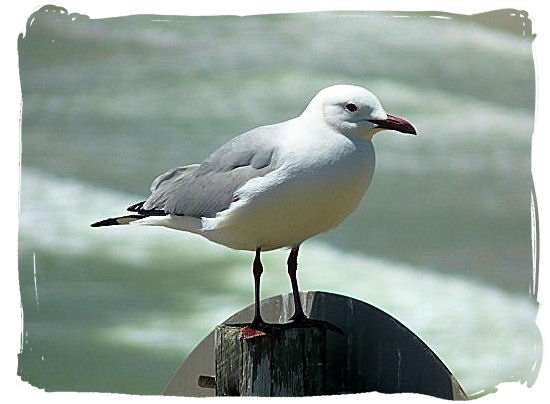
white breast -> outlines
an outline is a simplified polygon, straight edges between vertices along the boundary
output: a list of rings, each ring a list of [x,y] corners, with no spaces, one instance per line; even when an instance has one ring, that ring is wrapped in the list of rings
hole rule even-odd
[[[373,146],[369,141],[352,141],[342,136],[303,149],[297,148],[285,152],[285,161],[280,168],[263,177],[252,179],[238,191],[240,199],[223,212],[214,218],[204,218],[201,234],[213,241],[236,249],[253,250],[260,245],[264,251],[298,244],[341,223],[358,205],[372,179],[374,172],[375,158]]]

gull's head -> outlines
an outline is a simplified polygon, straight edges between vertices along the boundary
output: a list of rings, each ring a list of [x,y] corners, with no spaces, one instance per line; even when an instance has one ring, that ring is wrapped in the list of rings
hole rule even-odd
[[[385,129],[416,135],[416,131],[410,123],[403,119],[387,114],[376,96],[364,88],[353,85],[335,85],[320,90],[310,102],[302,115],[311,119],[322,120],[331,127],[346,136],[365,139],[371,139],[374,134]]]

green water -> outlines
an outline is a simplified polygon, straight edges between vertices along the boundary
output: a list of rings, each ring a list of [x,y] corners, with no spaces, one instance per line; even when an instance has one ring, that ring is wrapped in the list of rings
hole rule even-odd
[[[394,18],[390,15],[323,13],[245,17],[181,17],[137,16],[95,20],[50,9],[36,12],[19,44],[22,95],[22,179],[19,268],[25,331],[18,372],[23,379],[48,390],[93,391],[158,394],[191,348],[219,322],[252,301],[249,255],[213,246],[205,240],[162,229],[90,229],[89,222],[122,213],[126,206],[146,196],[152,178],[171,167],[198,162],[230,138],[253,127],[296,117],[319,88],[336,83],[355,83],[372,89],[390,113],[408,118],[421,134],[417,139],[386,131],[376,136],[377,167],[374,181],[359,209],[340,227],[304,245],[301,288],[329,290],[370,301],[394,314],[440,354],[470,394],[505,380],[535,380],[532,366],[540,351],[540,336],[534,322],[536,308],[532,296],[531,192],[530,153],[534,108],[534,70],[530,39],[477,25],[468,19]],[[282,251],[266,256],[266,277],[261,288],[265,296],[289,292]],[[451,333],[453,321],[470,324]],[[354,286],[342,268],[355,271]],[[500,343],[494,343],[495,332],[501,332]],[[480,354],[480,345],[493,347]]]

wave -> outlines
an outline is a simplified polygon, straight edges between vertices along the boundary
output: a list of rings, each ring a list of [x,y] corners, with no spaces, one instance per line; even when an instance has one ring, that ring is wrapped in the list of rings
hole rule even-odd
[[[104,217],[121,213],[124,207],[136,201],[133,195],[109,191],[70,179],[60,179],[36,170],[23,168],[20,204],[20,255],[25,256],[36,252],[36,268],[49,274],[39,273],[38,292],[59,269],[41,262],[41,253],[76,262],[93,257],[101,258],[101,265],[114,275],[124,267],[131,267],[136,277],[149,273],[151,290],[157,286],[157,275],[173,283],[177,281],[176,273],[188,273],[190,278],[197,277],[196,282],[187,281],[175,286],[173,291],[174,303],[169,310],[145,310],[137,317],[121,318],[109,327],[95,330],[96,337],[105,342],[173,352],[187,352],[216,324],[252,301],[251,253],[230,250],[211,243],[197,236],[165,229],[123,226],[92,230],[88,224]],[[531,369],[541,359],[541,340],[535,321],[538,306],[526,298],[508,294],[496,288],[426,269],[355,253],[344,252],[324,243],[313,240],[306,243],[302,249],[299,274],[301,290],[321,290],[348,295],[369,302],[393,315],[423,339],[443,360],[453,372],[468,393],[491,388],[500,382],[514,380],[534,382],[537,372]],[[284,268],[286,251],[276,251],[264,254],[265,275],[262,280],[263,297],[289,292],[289,285]],[[179,305],[181,296],[192,296],[191,304],[183,310]],[[22,264],[20,271],[33,271]],[[90,284],[85,287],[90,290],[100,286]],[[36,297],[47,298],[47,294],[38,293]]]

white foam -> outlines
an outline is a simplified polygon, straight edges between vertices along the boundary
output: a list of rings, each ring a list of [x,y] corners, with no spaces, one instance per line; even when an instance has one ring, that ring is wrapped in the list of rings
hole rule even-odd
[[[531,369],[541,357],[541,341],[535,321],[538,306],[526,297],[510,295],[498,289],[427,269],[339,250],[313,239],[305,243],[300,254],[299,278],[301,290],[322,290],[351,296],[369,302],[393,315],[418,335],[439,355],[469,393],[490,388],[503,381],[523,380],[533,384],[536,372]],[[226,267],[226,276],[219,280],[222,290],[213,295],[196,295],[194,312],[186,317],[179,316],[176,309],[170,313],[147,313],[137,322],[132,319],[102,331],[105,338],[114,338],[129,344],[160,349],[181,348],[182,340],[190,350],[213,326],[252,301],[251,253],[234,251],[213,244],[196,236],[164,229],[118,226],[102,229],[89,228],[89,224],[97,220],[122,213],[124,208],[140,198],[94,187],[72,180],[63,180],[24,168],[22,175],[20,238],[23,252],[39,248],[51,249],[59,254],[97,253],[112,261],[115,268],[117,262],[128,263],[143,271],[150,270],[158,260],[167,259],[174,263],[174,271],[185,270],[181,263],[207,263]],[[262,282],[262,297],[290,292],[285,268],[287,251],[277,251],[264,254],[265,273]],[[193,293],[182,286],[181,293]]]

